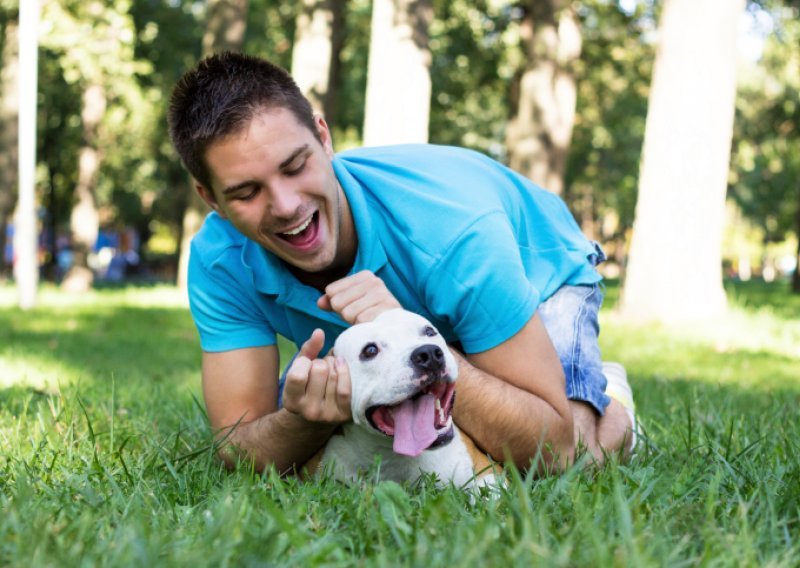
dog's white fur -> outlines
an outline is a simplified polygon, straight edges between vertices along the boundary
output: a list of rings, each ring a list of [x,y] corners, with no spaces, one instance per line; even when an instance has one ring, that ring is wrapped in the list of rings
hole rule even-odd
[[[398,481],[413,481],[425,473],[435,473],[441,485],[452,483],[458,486],[470,487],[495,484],[494,476],[490,471],[478,472],[464,439],[449,417],[443,427],[436,429],[437,443],[451,441],[423,451],[416,458],[393,452],[393,438],[378,429],[368,418],[368,411],[376,406],[392,406],[412,397],[432,381],[430,374],[411,361],[412,355],[418,348],[442,350],[444,368],[437,371],[435,380],[451,383],[457,379],[458,366],[444,339],[425,318],[404,310],[398,309],[385,312],[371,322],[354,325],[339,336],[334,347],[334,354],[343,358],[348,364],[352,386],[351,402],[353,422],[343,426],[343,435],[333,436],[322,453],[321,468],[331,468],[334,477],[343,481],[353,481],[375,463],[376,456],[380,456],[380,478]],[[371,345],[366,357],[364,348]]]

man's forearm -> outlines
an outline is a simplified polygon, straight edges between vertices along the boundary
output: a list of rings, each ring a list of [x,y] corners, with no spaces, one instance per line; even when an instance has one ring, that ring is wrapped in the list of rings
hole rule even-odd
[[[544,463],[539,465],[540,469],[551,471],[562,466],[571,459],[574,448],[571,413],[561,414],[550,404],[533,394],[516,387],[475,367],[459,353],[455,353],[460,365],[454,418],[459,427],[495,459],[501,461],[509,458],[520,468],[528,468],[539,452]]]
[[[241,459],[253,459],[256,469],[260,471],[272,465],[283,475],[299,469],[320,448],[324,445],[336,428],[336,424],[309,422],[300,416],[283,409],[250,422],[240,423],[230,428],[223,429],[217,437],[225,443],[218,453],[228,467],[232,467]]]

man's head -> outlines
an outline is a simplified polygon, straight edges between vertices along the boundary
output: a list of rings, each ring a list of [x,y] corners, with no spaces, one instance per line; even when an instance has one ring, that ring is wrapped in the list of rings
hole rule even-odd
[[[206,149],[216,141],[240,130],[259,112],[266,109],[288,109],[299,123],[307,128],[319,139],[312,108],[292,78],[285,70],[263,59],[238,53],[225,52],[210,56],[200,61],[197,67],[185,73],[173,89],[168,110],[169,133],[173,144],[188,171],[203,187],[211,187],[209,170],[205,158]]]
[[[265,61],[249,56],[226,53],[207,58],[183,77],[174,90],[169,111],[170,131],[174,145],[197,182],[197,193],[221,216],[227,219],[245,236],[284,261],[302,282],[320,287],[346,274],[354,262],[357,240],[349,205],[333,170],[333,149],[329,130],[323,118],[313,115],[308,102],[285,71]]]

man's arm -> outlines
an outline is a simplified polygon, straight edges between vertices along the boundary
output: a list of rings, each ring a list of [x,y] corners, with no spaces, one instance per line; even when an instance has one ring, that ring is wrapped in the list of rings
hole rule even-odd
[[[325,442],[339,424],[350,419],[350,384],[346,366],[332,358],[316,359],[325,337],[318,330],[303,346],[288,373],[284,394],[284,409],[278,409],[278,349],[274,346],[241,349],[225,352],[203,354],[203,391],[211,426],[226,443],[220,451],[220,456],[229,468],[243,457],[252,459],[259,470],[272,465],[281,473],[289,472],[306,462]]]
[[[519,468],[527,468],[540,451],[543,459],[542,470],[549,470],[567,463],[574,455],[573,418],[566,396],[564,373],[555,350],[538,314],[534,315],[516,335],[494,348],[465,358],[456,353],[459,363],[459,375],[454,416],[456,423],[496,460],[503,461],[508,456]],[[322,308],[334,311],[351,324],[373,320],[380,312],[400,306],[380,279],[373,274],[365,271],[330,284],[318,303]]]
[[[574,455],[573,418],[566,395],[564,374],[558,357],[538,314],[534,314],[527,324],[513,337],[492,349],[465,357],[456,352],[459,363],[459,375],[454,418],[457,424],[494,458],[501,461],[509,457],[519,468],[527,468],[540,451],[543,462],[539,468],[548,471],[564,466]]]

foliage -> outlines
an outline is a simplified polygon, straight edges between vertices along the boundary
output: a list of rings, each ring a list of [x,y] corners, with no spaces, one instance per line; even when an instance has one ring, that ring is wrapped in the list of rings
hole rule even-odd
[[[800,385],[796,372],[800,357],[800,304],[788,295],[784,284],[760,285],[752,283],[731,288],[736,321],[710,323],[715,329],[628,328],[605,309],[601,337],[606,358],[622,361],[628,368],[647,438],[633,464],[612,463],[600,472],[571,470],[563,476],[540,480],[510,473],[509,484],[497,497],[471,500],[457,489],[437,490],[427,481],[413,487],[374,482],[370,474],[352,488],[327,479],[315,484],[254,473],[245,465],[228,474],[217,463],[199,396],[199,351],[191,319],[177,291],[167,288],[98,290],[77,299],[46,287],[40,307],[24,314],[13,307],[13,290],[0,287],[0,444],[0,563],[7,566],[168,565],[450,566],[501,565],[798,565],[800,546],[794,537],[800,528]]]
[[[754,9],[755,17],[759,17],[765,26],[775,26],[765,39],[763,55],[758,65],[750,64],[744,71],[737,101],[737,115],[732,159],[731,194],[747,217],[762,230],[765,241],[783,241],[790,230],[800,230],[794,225],[800,203],[800,21],[797,17],[799,8],[777,8],[773,6],[771,13]]]
[[[430,139],[431,143],[448,144],[472,148],[502,159],[505,153],[502,143],[509,112],[507,106],[510,80],[515,71],[508,52],[517,39],[515,25],[519,17],[508,2],[479,1],[434,1],[435,17],[430,32],[432,93],[430,127]]]
[[[206,9],[204,0],[120,0],[108,1],[61,0],[44,4],[39,87],[39,156],[38,187],[52,233],[68,219],[77,172],[77,154],[82,143],[81,96],[88,82],[99,81],[105,86],[110,100],[99,133],[103,156],[98,183],[98,201],[108,223],[134,225],[145,239],[155,229],[178,236],[189,182],[167,138],[165,113],[172,84],[199,58]],[[595,220],[618,218],[597,237],[621,239],[632,222],[654,46],[653,35],[662,1],[572,0],[580,16],[583,39],[582,57],[576,69],[579,87],[578,108],[563,194],[578,218]],[[503,159],[511,80],[522,60],[518,45],[519,7],[511,0],[435,0],[430,46],[433,89],[430,129],[431,142],[467,146]],[[731,175],[731,193],[746,215],[761,226],[767,239],[780,239],[791,230],[792,214],[798,203],[798,89],[798,18],[784,7],[798,8],[798,0],[760,0],[749,2],[752,14],[763,10],[775,19],[775,30],[766,37],[764,56],[747,74],[739,96]],[[371,9],[369,0],[347,1],[337,112],[329,118],[338,150],[361,143]],[[290,68],[298,3],[250,0],[245,50]],[[17,0],[0,0],[0,42],[4,38],[5,22],[17,18]]]
[[[583,49],[577,70],[578,90],[577,113],[566,174],[565,198],[579,218],[585,216],[588,206],[590,218],[600,219],[612,212],[618,219],[614,234],[602,235],[607,239],[618,237],[632,226],[638,185],[639,163],[643,139],[654,51],[654,47],[648,38],[655,26],[649,5],[638,3],[633,11],[625,12],[617,4],[603,0],[584,1],[579,9],[583,38]]]

